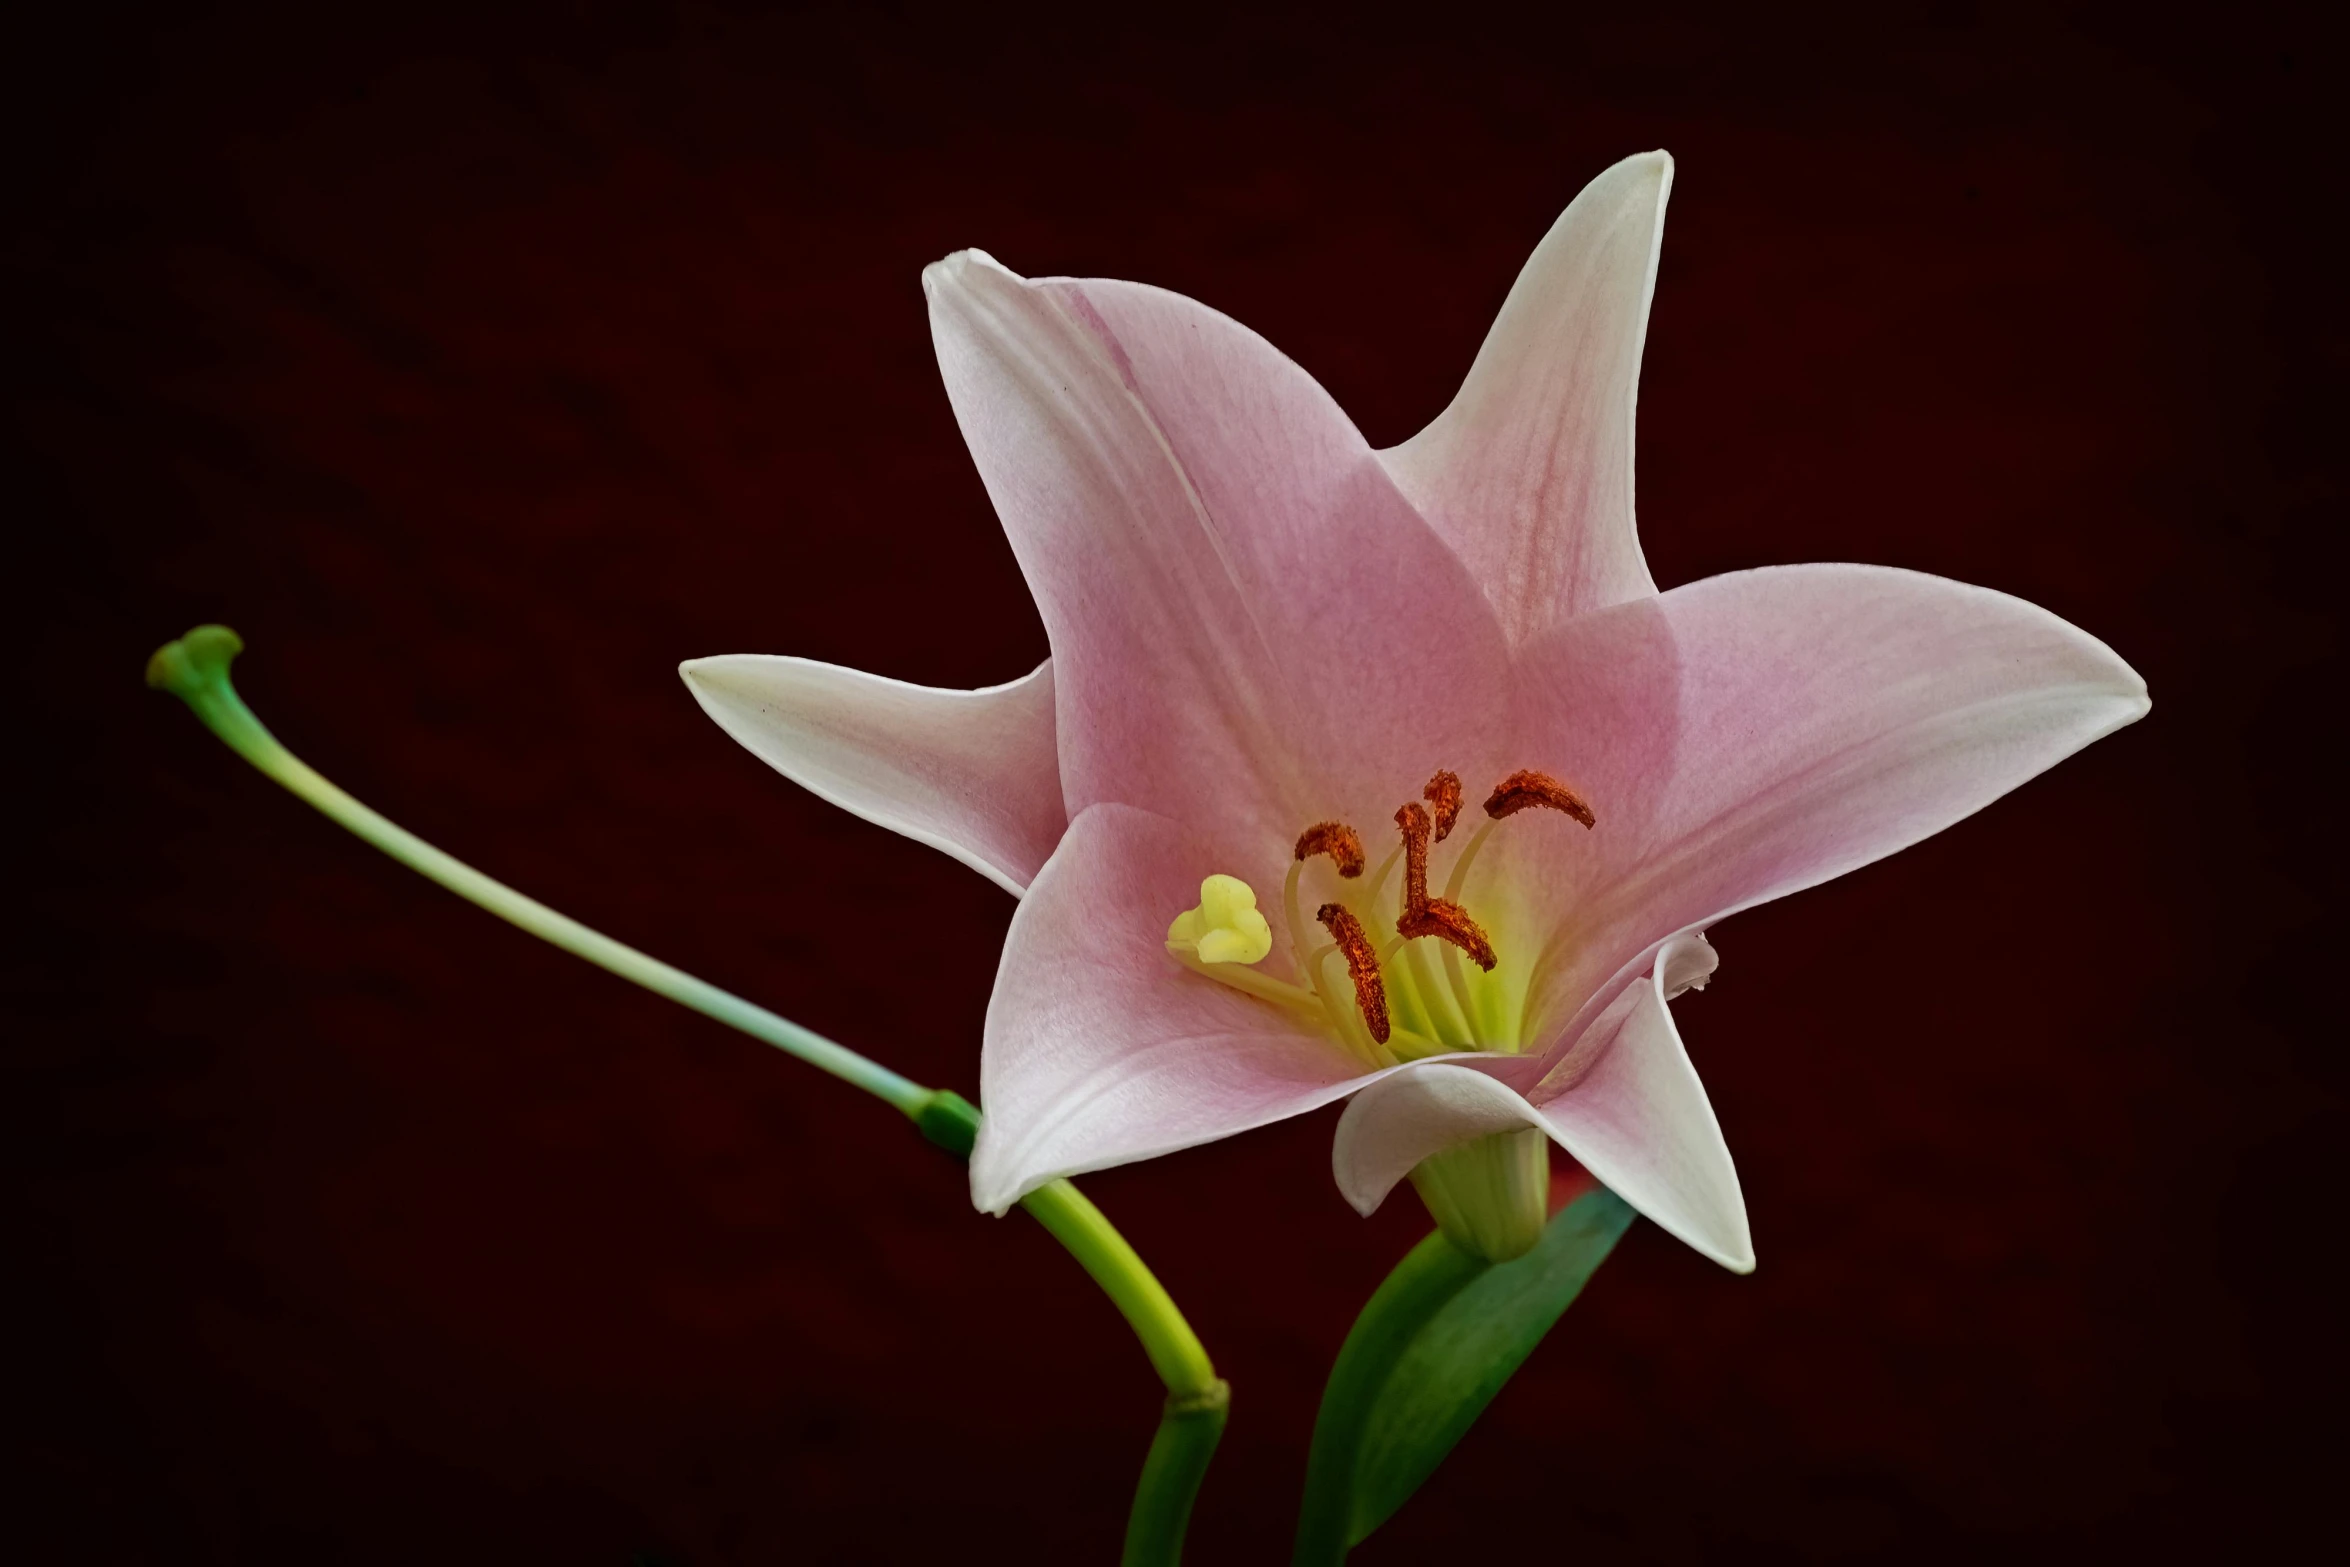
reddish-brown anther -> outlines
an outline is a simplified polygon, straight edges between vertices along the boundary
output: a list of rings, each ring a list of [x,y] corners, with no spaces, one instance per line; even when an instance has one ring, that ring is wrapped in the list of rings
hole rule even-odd
[[[1439,770],[1423,789],[1423,798],[1428,801],[1433,813],[1433,840],[1440,843],[1448,836],[1459,816],[1463,801],[1463,791],[1460,776],[1449,770]]]
[[[1433,828],[1428,812],[1414,801],[1400,808],[1395,818],[1403,836],[1405,852],[1404,908],[1396,924],[1397,933],[1407,939],[1428,936],[1452,942],[1488,972],[1494,967],[1497,956],[1480,926],[1460,905],[1441,898],[1432,898],[1427,891],[1428,854]]]
[[[1407,938],[1430,936],[1447,941],[1458,947],[1483,970],[1490,972],[1498,959],[1488,939],[1477,922],[1459,905],[1443,898],[1432,898],[1417,912],[1408,912],[1397,920],[1398,933]]]
[[[1337,821],[1325,821],[1307,828],[1296,841],[1295,858],[1301,862],[1317,854],[1329,854],[1342,878],[1360,877],[1365,867],[1365,855],[1359,836],[1352,827]]]
[[[1357,918],[1342,905],[1334,902],[1320,906],[1317,915],[1346,961],[1361,1015],[1373,1039],[1385,1045],[1391,1032],[1382,977],[1379,970],[1376,952]]]
[[[1485,814],[1497,820],[1529,808],[1541,807],[1557,810],[1573,818],[1589,829],[1595,826],[1595,816],[1589,806],[1567,786],[1549,775],[1531,769],[1524,769],[1513,773],[1498,784],[1484,805]]]
[[[1407,915],[1423,909],[1428,902],[1427,883],[1428,858],[1432,829],[1429,813],[1418,803],[1408,802],[1396,812],[1395,820],[1402,833],[1405,852],[1405,877],[1404,908]]]

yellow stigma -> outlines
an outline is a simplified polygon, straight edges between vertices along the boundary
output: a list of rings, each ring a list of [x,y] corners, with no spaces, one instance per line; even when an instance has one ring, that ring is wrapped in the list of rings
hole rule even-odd
[[[1193,955],[1204,964],[1230,963],[1255,964],[1267,955],[1273,942],[1269,923],[1257,907],[1254,889],[1236,877],[1214,873],[1201,882],[1199,906],[1177,916],[1171,924],[1166,937],[1168,947]]]

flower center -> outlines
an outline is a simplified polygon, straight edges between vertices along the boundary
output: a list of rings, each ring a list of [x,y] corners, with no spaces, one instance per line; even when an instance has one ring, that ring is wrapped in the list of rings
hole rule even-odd
[[[1578,795],[1550,775],[1523,769],[1502,780],[1482,805],[1487,819],[1452,857],[1443,896],[1429,892],[1432,852],[1452,834],[1464,801],[1459,776],[1441,770],[1395,814],[1400,840],[1368,878],[1361,836],[1347,823],[1324,820],[1300,834],[1284,879],[1282,913],[1301,982],[1288,982],[1254,968],[1271,950],[1271,932],[1250,885],[1235,876],[1211,875],[1202,883],[1200,906],[1176,916],[1166,936],[1169,953],[1200,974],[1315,1021],[1374,1066],[1450,1051],[1519,1049],[1526,974],[1509,971],[1484,927],[1459,901],[1470,869],[1499,822],[1531,808],[1556,810],[1591,828],[1596,817]],[[1326,859],[1334,894],[1314,912],[1328,940],[1310,943],[1302,915],[1301,882],[1316,861]],[[1382,893],[1399,857],[1405,867],[1391,922],[1378,912]],[[1376,941],[1371,932],[1392,925],[1393,939]]]

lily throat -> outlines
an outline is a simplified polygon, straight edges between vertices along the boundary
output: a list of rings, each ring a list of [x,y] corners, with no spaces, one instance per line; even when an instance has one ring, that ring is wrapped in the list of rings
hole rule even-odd
[[[1472,1050],[1514,1052],[1522,1048],[1528,954],[1503,951],[1462,899],[1471,870],[1501,822],[1533,807],[1561,812],[1590,829],[1596,818],[1576,792],[1548,774],[1522,769],[1497,784],[1482,805],[1485,818],[1449,858],[1441,895],[1431,891],[1432,860],[1460,821],[1464,798],[1459,775],[1445,769],[1394,814],[1398,840],[1373,869],[1354,826],[1334,819],[1311,824],[1299,835],[1284,875],[1280,913],[1298,974],[1287,980],[1256,968],[1272,951],[1272,928],[1248,883],[1233,875],[1215,874],[1202,881],[1200,905],[1175,917],[1165,940],[1170,954],[1202,976],[1290,1010],[1376,1069],[1437,1054]],[[1306,879],[1324,882],[1327,895],[1306,920]]]

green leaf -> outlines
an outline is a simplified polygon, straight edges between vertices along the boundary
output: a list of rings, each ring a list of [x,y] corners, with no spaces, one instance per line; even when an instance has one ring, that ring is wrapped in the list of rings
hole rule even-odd
[[[1316,1423],[1295,1559],[1300,1565],[1335,1563],[1389,1518],[1434,1471],[1577,1295],[1635,1217],[1629,1206],[1607,1189],[1597,1187],[1553,1216],[1535,1250],[1506,1264],[1490,1265],[1465,1255],[1438,1231],[1413,1250],[1366,1303],[1337,1359]]]

